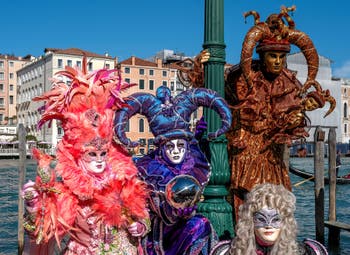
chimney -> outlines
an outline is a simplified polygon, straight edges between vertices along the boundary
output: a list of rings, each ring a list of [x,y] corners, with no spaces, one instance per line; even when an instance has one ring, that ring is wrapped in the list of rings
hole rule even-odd
[[[114,60],[114,67],[115,69],[119,69],[120,68],[120,64],[118,62],[118,57],[115,57]]]
[[[132,56],[132,65],[134,66],[136,61],[135,60],[135,56]]]
[[[158,68],[162,68],[162,59],[158,58],[156,58],[156,63]]]

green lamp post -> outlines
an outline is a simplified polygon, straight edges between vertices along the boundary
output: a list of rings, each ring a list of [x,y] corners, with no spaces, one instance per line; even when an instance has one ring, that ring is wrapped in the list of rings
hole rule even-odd
[[[226,196],[228,195],[228,191],[226,187],[230,180],[230,171],[228,162],[227,145],[226,137],[224,135],[216,139],[208,142],[208,149],[207,153],[212,169],[212,173],[209,184],[204,191],[204,201],[199,204],[199,212],[209,218],[220,238],[227,239],[233,236],[233,226],[232,207],[226,200]],[[205,0],[205,22],[204,41],[203,48],[210,52],[210,59],[204,64],[205,80],[205,87],[216,91],[222,96],[224,96],[224,76],[225,54],[224,33],[224,0]],[[204,115],[208,124],[208,131],[213,131],[219,129],[221,123],[217,114],[213,111],[209,109],[205,109]]]

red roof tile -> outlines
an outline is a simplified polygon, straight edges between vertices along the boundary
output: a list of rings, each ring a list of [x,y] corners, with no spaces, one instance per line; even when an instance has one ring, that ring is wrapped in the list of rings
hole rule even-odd
[[[50,51],[57,54],[65,54],[83,56],[84,54],[88,57],[92,57],[107,58],[113,59],[113,57],[109,56],[107,56],[95,53],[80,49],[76,48],[61,49],[55,48],[45,48],[44,53],[45,51],[45,53]]]
[[[134,57],[135,58],[135,65],[140,66],[146,66],[157,67],[157,63],[145,60],[140,58]],[[120,64],[128,65],[132,65],[132,59],[133,57],[131,57],[127,59],[120,62]]]

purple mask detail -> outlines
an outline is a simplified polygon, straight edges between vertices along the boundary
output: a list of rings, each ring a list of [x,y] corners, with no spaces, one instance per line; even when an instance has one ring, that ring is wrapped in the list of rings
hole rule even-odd
[[[282,225],[282,219],[276,209],[275,209],[264,208],[259,211],[255,213],[254,213],[253,217],[254,225],[255,228],[261,228],[272,227],[278,229],[280,229]]]

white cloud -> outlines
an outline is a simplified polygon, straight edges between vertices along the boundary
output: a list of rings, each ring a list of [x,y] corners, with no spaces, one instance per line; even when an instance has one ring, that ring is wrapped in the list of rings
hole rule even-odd
[[[340,78],[350,78],[350,60],[348,61],[346,61],[341,67],[335,68],[333,70],[333,76]]]

